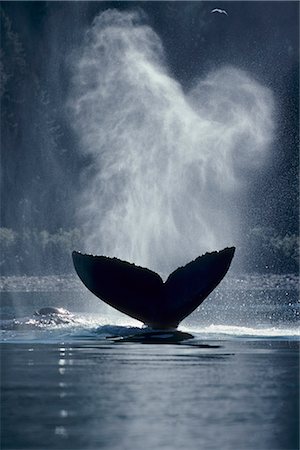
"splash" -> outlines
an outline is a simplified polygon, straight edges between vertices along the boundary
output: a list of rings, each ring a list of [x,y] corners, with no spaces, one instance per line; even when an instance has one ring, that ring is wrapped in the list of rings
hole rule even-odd
[[[205,327],[180,327],[185,331],[187,331],[205,336],[207,335],[211,337],[214,336],[219,339],[226,338],[226,336],[245,338],[285,338],[290,339],[299,337],[299,329],[296,327],[250,327],[230,325],[210,325]]]
[[[90,164],[82,179],[83,192],[80,201],[79,220],[85,230],[86,251],[117,257],[166,273],[207,251],[234,244],[238,234],[240,219],[235,197],[245,178],[263,162],[270,144],[273,130],[273,100],[271,92],[242,71],[232,67],[224,67],[196,81],[187,93],[168,70],[161,40],[137,12],[120,12],[116,10],[108,10],[95,18],[75,63],[71,107],[74,123],[83,153],[89,158]]]

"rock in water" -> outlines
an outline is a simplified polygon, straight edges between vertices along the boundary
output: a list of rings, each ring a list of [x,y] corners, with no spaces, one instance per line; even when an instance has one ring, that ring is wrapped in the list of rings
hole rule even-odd
[[[63,308],[53,307],[44,307],[35,312],[35,315],[40,316],[45,316],[54,314],[61,315],[70,315],[70,312],[67,310]]]

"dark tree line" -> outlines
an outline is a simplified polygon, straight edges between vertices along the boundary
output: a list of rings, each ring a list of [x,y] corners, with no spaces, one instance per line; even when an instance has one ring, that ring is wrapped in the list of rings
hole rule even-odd
[[[69,273],[74,271],[71,259],[71,254],[74,249],[85,250],[81,231],[77,229],[67,230],[60,229],[53,234],[45,230],[41,231],[26,229],[21,232],[6,228],[0,228],[0,266],[2,275],[39,275]],[[237,255],[247,255],[242,264],[240,270],[245,272],[274,273],[291,273],[298,272],[299,248],[299,237],[295,234],[279,235],[274,229],[257,227],[250,230],[241,243],[237,244],[238,250]]]
[[[79,229],[67,230],[61,229],[52,234],[45,230],[41,231],[26,229],[20,233],[7,228],[0,228],[0,266],[2,275],[10,275],[14,274],[19,275],[41,275],[52,274],[71,273],[73,269],[71,258],[71,254],[74,249],[82,250],[81,235]]]
[[[245,267],[247,271],[252,272],[289,273],[298,273],[299,269],[299,235],[295,233],[279,233],[276,229],[269,227],[254,227],[246,235],[240,245],[245,254],[249,255]]]
[[[74,226],[74,215],[76,194],[78,187],[79,169],[82,163],[76,151],[70,127],[66,126],[66,116],[65,99],[61,94],[59,100],[53,95],[59,96],[58,89],[60,85],[56,72],[60,67],[59,63],[52,61],[55,55],[49,49],[49,54],[44,54],[45,49],[41,46],[42,36],[36,30],[35,39],[35,53],[32,52],[32,43],[28,38],[26,18],[14,17],[2,7],[0,11],[1,39],[0,66],[1,134],[1,222],[2,226],[19,230],[26,228],[46,229],[53,233],[60,227],[66,228]]]

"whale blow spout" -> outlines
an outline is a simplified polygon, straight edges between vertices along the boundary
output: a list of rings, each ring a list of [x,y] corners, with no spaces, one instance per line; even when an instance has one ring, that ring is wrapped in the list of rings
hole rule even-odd
[[[94,294],[109,305],[153,328],[162,329],[176,328],[180,322],[197,308],[222,280],[229,268],[236,248],[232,247],[216,252],[207,253],[184,266],[177,269],[164,282],[158,274],[152,271],[118,259],[104,256],[97,256],[82,254],[76,251],[72,253],[73,261],[77,274],[86,287]]]

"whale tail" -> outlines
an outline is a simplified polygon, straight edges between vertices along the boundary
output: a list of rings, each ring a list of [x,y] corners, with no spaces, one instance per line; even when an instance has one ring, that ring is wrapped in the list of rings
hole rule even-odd
[[[91,292],[111,306],[153,328],[176,328],[181,321],[197,308],[222,280],[229,268],[236,248],[232,247],[216,252],[207,253],[184,266],[177,269],[169,275],[165,283],[158,274],[152,271],[118,259],[104,256],[93,256],[74,251],[72,255],[75,269],[80,279]]]

